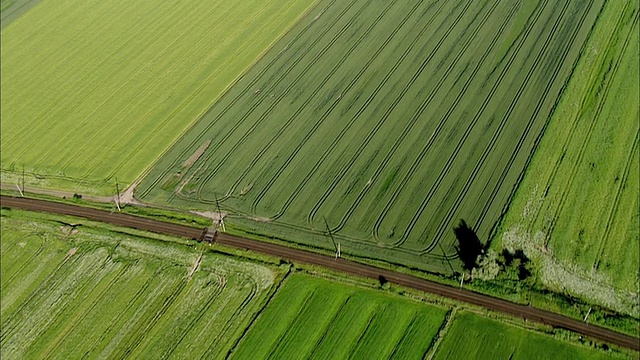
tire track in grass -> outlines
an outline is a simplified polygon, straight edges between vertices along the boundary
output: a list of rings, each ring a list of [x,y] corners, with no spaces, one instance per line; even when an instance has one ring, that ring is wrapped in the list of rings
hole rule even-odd
[[[617,58],[610,75],[607,80],[600,100],[592,121],[589,124],[585,138],[581,143],[577,158],[573,163],[568,181],[563,188],[563,190],[560,197],[559,204],[555,211],[545,239],[545,247],[548,246],[554,229],[559,217],[563,210],[566,203],[566,198],[573,184],[576,174],[585,152],[593,131],[597,122],[596,119],[600,117],[609,92],[612,86],[613,80],[618,72],[619,66],[633,33],[634,26],[631,26],[620,54]],[[638,13],[636,13],[634,23],[638,18]]]
[[[569,1],[566,1],[567,5],[561,12],[558,18],[544,44],[533,63],[535,64],[530,70],[525,80],[518,91],[516,101],[511,104],[478,161],[477,161],[460,194],[456,199],[453,206],[449,210],[446,217],[440,223],[434,240],[421,252],[426,253],[433,251],[436,245],[448,229],[446,225],[450,223],[453,218],[475,179],[480,171],[483,167],[485,162],[495,147],[497,141],[502,137],[502,133],[507,121],[511,116],[518,102],[519,97],[523,93],[533,74],[541,65],[543,56],[547,54],[547,48],[563,20]],[[504,167],[498,182],[489,197],[490,201],[486,204],[482,211],[479,219],[475,225],[476,229],[483,219],[499,189],[501,189],[507,174],[526,139],[546,99],[546,96],[542,96],[539,101],[525,128],[523,133],[511,154],[507,163]],[[548,94],[553,85],[571,46],[565,46],[560,55],[560,60],[548,82],[542,94]],[[591,0],[586,8],[583,12],[581,18],[570,37],[569,43],[572,43],[582,27],[582,25],[593,4],[594,0]]]
[[[235,190],[239,184],[253,167],[271,147],[275,142],[286,130],[289,126],[315,97],[315,96],[328,81],[337,71],[347,58],[362,42],[365,35],[361,35],[345,53],[338,63],[324,79],[304,104],[300,106],[298,110],[294,112],[271,140],[267,141],[267,145],[258,153],[235,182],[225,196],[230,196]],[[318,127],[331,112],[341,98],[351,87],[357,80],[358,76],[342,91],[338,99],[334,100],[334,104],[324,114],[316,124],[313,129],[304,139],[308,139]],[[389,3],[373,24],[370,25],[364,33],[369,34],[373,28],[379,21],[398,0]],[[253,209],[256,209],[254,204]]]
[[[128,47],[129,43],[138,37],[140,33],[145,32],[149,28],[157,23],[156,20],[165,14],[158,14],[158,18],[153,18],[137,32],[129,37],[123,44],[112,52],[83,76],[70,86],[67,92],[60,92],[60,95],[52,101],[60,103],[65,98],[69,96],[69,92],[73,91],[79,87],[78,85],[84,82],[107,63],[114,55],[121,52]],[[34,124],[49,128],[51,124],[45,121],[48,114],[49,109],[44,109],[38,116],[34,117],[34,120],[24,125],[18,133],[31,132],[43,133],[40,129],[26,130],[34,128]],[[70,112],[83,104],[90,95],[97,89],[105,84],[112,76],[105,76],[103,82],[96,82],[94,86],[85,92],[84,96],[77,101],[76,105],[71,107],[67,112]],[[139,55],[145,51],[156,41],[161,37],[162,32],[157,32],[157,36],[143,46],[137,49],[137,53],[134,57]],[[128,64],[124,63],[110,74],[112,75],[122,70]],[[10,138],[6,146],[10,146],[12,143]],[[23,150],[17,157],[24,155]],[[15,142],[20,140],[17,136]],[[168,13],[173,9],[167,9]]]
[[[294,69],[304,56],[304,54],[295,60],[289,63],[287,69],[281,73],[275,81],[270,82],[271,86],[267,89],[259,94],[259,98],[254,100],[253,104],[238,121],[234,121],[231,129],[221,136],[222,140],[213,144],[204,155],[197,161],[207,164],[214,156],[216,151],[222,146],[224,142],[231,138],[231,134],[235,132],[249,117],[258,106],[262,104],[268,93],[271,93],[273,89],[280,85],[281,81]],[[247,94],[246,92],[249,87],[254,85],[263,75],[267,73],[268,68],[265,68],[244,91],[238,94],[231,104],[224,108],[221,114],[217,116],[197,135],[197,139],[200,139],[232,108],[234,104]],[[331,26],[325,28],[321,36],[317,37],[310,47],[314,47],[324,35],[332,28],[357,1],[353,0],[339,15]],[[197,191],[200,202],[208,204],[215,204],[215,201],[209,201],[205,199],[200,195],[201,189],[208,180],[206,177],[199,185]],[[273,102],[268,110],[269,112],[283,99],[285,92],[290,90],[296,84],[292,84]],[[187,154],[189,150],[185,149],[181,154],[181,156],[175,159],[170,169],[174,167],[178,160]],[[281,52],[269,65],[269,67],[278,60],[283,52]],[[198,143],[194,140],[189,147],[191,150]],[[342,30],[343,33],[350,24],[349,22]],[[264,114],[260,121],[265,119],[267,114]],[[177,194],[171,194],[170,200]],[[307,71],[310,65],[302,71]],[[214,175],[209,174],[208,179]],[[254,124],[253,128],[260,124]],[[315,61],[319,60],[316,57]]]
[[[412,164],[409,171],[402,180],[399,185],[392,194],[392,196],[383,209],[383,210],[376,220],[373,230],[374,239],[380,241],[379,233],[382,223],[390,210],[395,204],[399,196],[404,189],[406,185],[413,176],[424,157],[435,141],[435,139],[440,132],[446,121],[450,115],[455,109],[479,70],[484,63],[499,38],[519,6],[520,2],[518,2],[507,16],[489,45],[464,85],[463,86],[463,91],[459,93],[454,101],[436,127],[426,144]],[[471,37],[469,41],[473,39]]]
[[[311,349],[311,353],[309,354],[309,358],[313,358],[317,356],[317,351],[322,345],[326,339],[328,334],[333,328],[342,312],[347,306],[349,302],[353,299],[350,294],[343,302],[327,324],[324,328],[321,336],[316,342]]]
[[[150,134],[145,140],[137,144],[133,151],[130,152],[119,165],[112,170],[108,177],[112,177],[130,160],[135,157],[137,152],[144,148],[151,139],[157,134],[167,125],[174,115],[185,108],[191,100],[192,100],[202,92],[208,84],[228,66],[234,62],[241,53],[244,50],[252,44],[254,40],[260,36],[260,31],[253,34],[252,38],[244,42],[243,46],[237,49],[232,57],[228,58],[224,64],[218,67],[217,71],[211,73],[205,82],[184,101],[181,106],[177,107],[162,121],[160,126],[154,128]],[[274,13],[271,19],[264,22],[267,22],[281,15],[280,13]],[[296,3],[291,3],[288,5],[292,6]],[[257,16],[263,14],[255,14]],[[162,107],[162,104],[157,105]],[[99,164],[94,165],[98,166]]]
[[[175,302],[175,301],[182,292],[186,286],[187,280],[183,278],[178,281],[177,283],[160,305],[160,309],[155,312],[150,319],[146,319],[143,324],[137,323],[130,332],[133,336],[133,338],[129,337],[128,344],[124,347],[119,346],[116,350],[119,354],[117,356],[123,359],[128,358],[131,354],[141,343],[152,328],[156,325],[159,320]]]
[[[102,347],[97,357],[102,358],[109,356],[121,359],[128,355],[126,352],[134,345],[139,335],[140,330],[158,310],[155,309],[162,307],[161,300],[164,296],[165,302],[179,286],[180,280],[171,277],[171,274],[165,276],[164,270],[169,271],[177,265],[168,265],[161,268],[156,273],[161,275],[151,279],[154,286],[147,288],[148,291],[141,296],[141,303],[137,304],[131,308],[124,309],[128,316],[115,328],[115,333],[108,336],[105,344],[100,344]]]
[[[528,138],[528,134],[533,124],[533,120],[539,113],[545,99],[541,99],[538,104],[534,113],[530,119],[526,129],[524,133],[521,137],[516,147],[516,151],[512,152],[507,166],[504,167],[499,179],[498,183],[494,188],[490,196],[488,201],[483,208],[478,219],[474,224],[474,228],[478,228],[483,221],[486,215],[505,179],[508,171],[513,163],[524,141]],[[585,20],[593,5],[594,0],[591,0],[587,8],[583,13],[581,18],[571,37],[570,43],[574,43],[575,39],[583,25]],[[564,62],[571,47],[570,46],[566,46],[563,51],[560,63]],[[555,79],[560,70],[561,65],[558,65],[554,71],[552,78]],[[538,138],[543,131],[552,114],[551,115],[551,110],[540,133],[536,138]],[[511,198],[520,181],[518,179],[513,187],[509,198]],[[545,89],[544,94],[548,94],[549,90],[553,84],[550,81]],[[580,52],[580,54],[585,47],[588,41],[585,41]],[[535,144],[532,149],[531,154],[535,151]],[[579,56],[575,59],[575,64],[579,60]],[[525,165],[522,172],[528,167]]]
[[[288,325],[283,327],[284,330],[280,336],[276,339],[272,339],[274,343],[268,344],[268,349],[266,349],[266,356],[263,358],[267,358],[269,353],[270,355],[278,345],[285,337],[285,336],[290,330],[292,325],[306,307],[315,294],[316,290],[315,288],[303,288],[306,293],[303,300],[294,304],[289,303],[292,305],[294,305],[297,311],[288,318],[282,320],[287,322],[285,323]],[[253,351],[264,350],[265,345],[258,344],[256,349]],[[254,356],[259,356],[255,352],[254,352]],[[294,298],[293,301],[298,300]],[[282,324],[282,321],[279,323]]]
[[[255,313],[249,322],[245,327],[241,335],[237,337],[233,344],[229,349],[224,359],[229,359],[233,354],[238,345],[242,342],[246,335],[253,327],[256,321],[272,302],[273,298],[278,294],[280,289],[285,283],[291,273],[292,268],[293,267],[289,266],[286,271],[284,275],[268,296],[266,300],[259,310]]]
[[[512,199],[522,180],[535,152],[545,132],[546,132],[552,116],[560,101],[560,97],[558,97],[548,116],[542,129],[535,139],[532,149],[533,149],[529,155],[521,172],[515,184],[519,184],[512,189],[509,199]],[[586,38],[587,39],[583,44],[578,54],[584,54],[590,39],[605,7],[604,4],[599,11]],[[575,60],[571,70],[563,87],[560,91],[561,97],[567,87],[570,80],[573,77],[582,56],[578,55]],[[547,179],[546,184],[548,184],[557,172],[558,162],[556,161],[550,177]],[[575,127],[578,116],[574,116],[569,133],[572,133]],[[580,108],[582,108],[586,102],[587,94],[585,92],[582,98]],[[532,231],[532,226],[535,221],[531,221],[528,226],[528,231]],[[565,141],[562,147],[563,149],[567,147],[568,140],[565,136]],[[509,205],[505,205],[502,216],[506,213]],[[590,77],[596,72],[592,70]]]
[[[419,115],[414,115],[405,128],[400,136],[392,146],[383,160],[376,170],[371,178],[373,183],[386,166],[390,159],[409,132],[418,120]],[[341,230],[366,194],[371,187],[365,187],[360,193],[342,218],[338,226],[331,230],[337,232]],[[453,67],[452,64],[441,78],[441,80],[423,103],[418,113],[422,113],[428,104],[430,104],[433,97],[442,84]],[[462,55],[462,51],[458,53],[457,59],[454,62],[455,64]],[[489,16],[487,15],[483,19],[483,24]],[[497,2],[495,2],[492,10],[496,8]],[[473,23],[479,14],[480,13],[476,13],[476,17],[472,21]],[[470,44],[470,39],[468,39],[466,45]],[[476,31],[470,38],[475,35]]]
[[[565,153],[575,133],[575,130],[578,125],[580,119],[584,114],[583,109],[585,109],[589,95],[589,91],[583,91],[582,100],[571,125],[568,134],[565,138],[562,148]],[[564,158],[564,155],[559,158],[557,158],[552,171],[545,183],[545,194],[548,194],[556,175],[560,168],[561,163]],[[541,212],[542,211],[538,211],[533,219],[529,224],[528,231],[532,233],[534,225],[537,221]],[[588,39],[592,36],[595,27],[600,17],[606,6],[603,5],[589,34]],[[620,17],[617,22],[613,32],[615,34],[620,26],[620,22],[622,21],[622,17]],[[598,67],[593,67],[590,77],[597,76]],[[607,43],[607,50],[613,42],[613,35]],[[584,53],[588,41],[586,41],[582,50],[581,53]],[[622,13],[626,12],[627,5]],[[591,81],[587,81],[587,85],[591,83]]]
[[[400,347],[399,346],[405,338],[409,336],[414,329],[412,328],[415,323],[416,323],[418,317],[418,313],[416,310],[412,316],[402,335],[398,341],[390,354],[389,353],[388,359],[392,359],[395,355]]]
[[[602,257],[605,249],[605,245],[610,236],[614,221],[618,212],[620,200],[624,189],[626,188],[631,166],[637,164],[632,160],[638,152],[638,145],[640,133],[636,131],[636,135],[626,162],[621,182],[617,190],[616,195],[607,220],[604,235],[599,243],[596,257],[594,263],[594,268],[599,269]]]
[[[392,156],[411,130],[417,121],[438,92],[445,81],[477,34],[479,30],[485,23],[491,15],[497,6],[499,2],[495,2],[492,6],[469,36],[437,84],[427,96],[416,112],[412,117],[410,121],[374,173],[372,183],[376,179],[390,160]],[[393,205],[401,191],[415,171],[414,167],[416,163],[415,160],[409,172],[403,179],[392,195],[391,200],[386,203],[385,207],[374,225],[373,233],[374,239],[379,240],[379,228],[386,214]],[[344,227],[348,218],[351,215],[370,187],[364,189],[346,214],[347,218],[343,218],[338,226],[331,231],[336,231]],[[474,77],[495,42],[499,36],[499,33],[494,39],[492,44],[482,57],[466,83],[463,87],[463,93]],[[436,128],[436,132],[443,125],[444,121],[441,121]],[[509,15],[501,27],[503,29],[510,17]],[[423,148],[423,153],[427,153],[425,149],[431,148],[429,145]],[[459,94],[458,98],[462,97]]]
[[[31,262],[36,259],[39,254],[44,250],[45,244],[45,239],[36,233],[31,236],[36,236],[41,241],[41,245],[36,251],[36,252],[20,265],[15,273],[10,275],[4,286],[5,292],[7,286],[9,286],[16,277],[23,272],[23,269],[27,268],[27,266],[31,265]],[[13,243],[11,247],[12,249],[16,243]],[[1,254],[5,256],[5,254]],[[3,277],[7,275],[5,274]]]
[[[169,358],[186,337],[193,327],[203,318],[205,314],[209,309],[214,300],[221,295],[224,288],[223,286],[218,286],[211,293],[209,297],[204,301],[204,305],[199,309],[196,315],[189,323],[186,327],[186,331],[183,331],[179,337],[163,354],[161,358],[165,359]]]
[[[3,316],[2,321],[2,331],[0,334],[0,343],[5,343],[6,339],[12,334],[18,324],[11,326],[8,325],[15,321],[13,320],[17,317],[21,316],[25,308],[35,299],[43,299],[64,280],[63,276],[59,276],[59,273],[66,263],[73,264],[78,261],[79,257],[71,257],[70,262],[66,259],[60,261],[48,277],[38,286],[36,290],[31,293],[27,299],[20,304],[16,310],[15,309],[9,317]]]
[[[313,224],[317,213],[326,200],[344,177],[347,171],[362,153],[372,139],[396,107],[400,101],[420,76],[430,61],[459,20],[466,11],[471,3],[469,0],[462,11],[451,26],[446,30],[445,34],[441,37],[436,45],[420,66],[413,76],[400,92],[378,121],[363,140],[350,159],[340,169],[330,185],[325,191],[318,201],[314,205],[308,216],[307,221],[310,227],[314,228]],[[432,20],[440,13],[435,13],[431,20]],[[440,24],[439,28],[443,26],[444,22]]]
[[[360,78],[367,68],[362,68],[341,92],[331,105],[317,121],[302,139],[275,173],[269,180],[256,197],[251,206],[251,212],[255,214],[257,206],[269,189],[291,162],[297,155],[301,149],[313,135],[317,129],[326,119],[330,115],[341,100],[343,96],[349,92],[352,87]],[[373,29],[386,14],[391,7],[397,3],[397,0],[389,3],[378,16],[344,54],[344,55],[336,64],[330,73],[312,95],[307,102],[303,104],[295,114],[290,117],[290,122],[296,119],[300,113],[304,110],[310,101],[314,100],[316,94],[342,66],[347,59],[371,32]],[[375,58],[371,56],[366,65],[370,65]],[[276,142],[273,138],[269,146]],[[393,33],[397,32],[398,27],[392,32]],[[239,179],[235,185],[236,185],[243,179]]]
[[[89,307],[83,310],[78,316],[74,310],[72,320],[64,328],[61,332],[57,334],[56,338],[53,343],[48,343],[48,347],[44,352],[43,358],[49,359],[53,357],[54,353],[66,339],[70,332],[74,331],[76,327],[80,322],[84,321],[88,314],[91,313],[98,303],[98,301],[92,301]],[[95,297],[100,300],[121,278],[129,269],[130,265],[124,265],[120,271],[111,279],[106,287],[100,291],[98,296]]]
[[[153,275],[149,276],[145,282],[142,285],[136,292],[132,298],[127,302],[126,306],[121,309],[116,315],[109,325],[103,332],[99,338],[93,343],[91,348],[85,352],[83,359],[88,358],[92,353],[96,351],[99,346],[106,340],[107,340],[107,336],[113,329],[117,330],[116,327],[121,321],[130,308],[131,309],[146,292],[149,288],[152,282],[160,275],[164,268],[158,268]],[[107,344],[105,347],[109,345]]]
[[[205,199],[202,194],[202,190],[206,185],[217,173],[224,164],[224,163],[247,139],[255,130],[260,125],[268,118],[271,113],[284,98],[288,93],[321,58],[333,45],[354,23],[358,16],[351,18],[339,31],[321,50],[302,70],[287,86],[276,98],[269,106],[240,138],[232,146],[215,166],[209,170],[204,178],[197,188],[197,197],[199,202],[207,204],[214,204],[216,200]],[[227,134],[223,135],[223,140],[214,144],[205,156],[205,162],[209,162],[210,159],[214,157],[215,152],[220,148],[226,139],[230,139],[232,135],[249,117],[262,101],[256,103],[246,115],[238,121]],[[285,78],[288,73],[282,74],[277,84],[273,84],[268,91],[263,91],[265,94],[270,92],[274,88]],[[292,64],[289,69],[293,69],[305,56],[300,56],[298,61]],[[323,37],[321,36],[317,38],[318,41]],[[364,10],[360,9],[359,14]],[[228,196],[221,199],[225,200]],[[312,101],[311,97],[308,101]]]
[[[260,92],[259,96],[247,110],[231,127],[225,134],[220,136],[221,140],[213,144],[206,150],[208,150],[198,161],[204,163],[209,163],[212,158],[215,158],[215,152],[228,140],[232,138],[232,134],[245,122],[259,105],[263,104],[265,99],[272,90],[279,86],[289,73],[295,69],[298,64],[302,61],[306,54],[302,54],[293,61],[289,62],[287,68],[281,72],[275,81],[270,82],[270,87]],[[337,33],[329,44],[324,46],[308,65],[303,68],[301,73],[289,84],[271,104],[266,111],[250,128],[255,129],[282,100],[288,91],[295,86],[300,79],[320,58],[327,51],[331,44],[337,40],[351,25],[353,21],[348,21]],[[334,22],[329,26],[324,28],[323,32],[307,47],[313,48],[323,37],[327,33],[334,27],[353,6],[358,1],[354,0],[337,16]],[[219,162],[213,173],[209,173],[199,185],[197,189],[198,201],[207,204],[215,204],[215,200],[211,201],[206,199],[201,195],[202,189],[205,185],[215,174],[221,165]],[[241,97],[248,94],[244,91],[238,94],[235,100],[222,111],[200,134],[207,132],[226,114]],[[263,72],[265,75],[270,68],[280,57],[267,66]],[[240,145],[237,143],[232,146],[231,152]],[[260,74],[255,80],[254,85],[258,80],[264,74]],[[249,134],[245,133],[243,138],[246,138]],[[229,156],[228,151],[223,160]],[[194,145],[199,143],[192,142]]]
[[[405,50],[389,71],[352,118],[348,122],[323,153],[319,160],[305,176],[285,202],[278,213],[271,218],[273,221],[279,218],[284,214],[291,204],[303,189],[316,172],[332,152],[355,122],[370,104],[394,73],[413,47],[425,32],[430,25],[435,16],[429,20],[417,35],[409,46]],[[374,54],[360,71],[358,77],[365,71],[378,56],[383,49],[392,39],[396,34],[396,32],[392,32],[379,49],[379,51]],[[410,11],[408,15],[403,21],[404,24],[416,10],[419,4],[418,2],[415,7]],[[430,4],[425,12],[429,11],[437,2],[437,0]],[[445,2],[441,3],[444,7]],[[398,26],[397,30],[401,29]]]
[[[284,54],[289,49],[289,45],[298,41],[316,22],[312,21],[305,26],[301,31],[297,32],[295,37],[279,52],[271,59],[267,65],[260,70],[256,76],[252,78],[236,96],[222,110],[217,116],[205,125],[203,130],[198,132],[192,141],[189,142],[188,146],[184,147],[165,170],[162,170],[149,186],[141,192],[141,197],[148,195],[172,169],[176,167],[178,163],[188,155],[193,152],[193,148],[200,145],[205,134],[208,134],[212,127],[250,90],[267,72]],[[188,129],[184,136],[185,138],[188,132],[195,131],[196,125],[201,123],[206,116],[224,99],[225,95],[222,95],[212,106],[204,112],[191,128]],[[172,144],[172,148],[164,153],[168,155],[170,151],[174,151],[179,144],[179,139]],[[333,0],[323,9],[321,13],[325,12],[337,0]]]
[[[405,140],[408,135],[438,92],[445,80],[447,80],[449,75],[470,44],[472,39],[476,36],[480,27],[483,26],[486,21],[496,7],[499,2],[494,2],[494,4],[481,20],[480,25],[475,27],[452,62],[442,76],[436,86],[425,99],[404,128],[402,132],[388,151],[370,178],[371,183],[375,183],[379,176],[384,170],[395,153],[400,146]],[[372,186],[366,186],[361,190],[356,198],[342,218],[339,223],[332,231],[338,232],[343,229],[347,222],[366,195]],[[484,8],[476,13],[474,17],[469,23],[473,24]],[[442,60],[435,70],[438,71],[440,66],[446,61]],[[447,54],[444,59],[447,59],[451,53],[451,49]]]
[[[72,266],[74,262],[62,262],[68,265],[67,271],[59,281],[53,284],[42,285],[28,301],[24,302],[18,311],[13,314],[3,327],[0,339],[7,352],[15,354],[17,345],[13,342],[33,343],[63,311],[67,309],[66,305],[73,301],[72,293],[82,294],[89,285],[95,283],[94,279],[104,276],[100,271],[92,271],[93,259],[89,257],[100,257],[92,253],[88,253],[76,257],[79,266]],[[38,311],[32,312],[28,310],[36,310],[46,306],[47,314],[37,317],[41,313]],[[30,350],[23,347],[22,351]],[[89,276],[82,276],[87,272]],[[35,296],[36,292],[39,296]]]
[[[348,358],[353,358],[354,353],[362,346],[362,340],[368,332],[372,325],[376,320],[380,318],[381,314],[384,312],[388,305],[386,304],[379,304],[374,310],[368,320],[367,324],[355,343],[354,344],[355,346],[350,349],[349,353]]]
[[[470,133],[477,123],[479,119],[486,109],[490,101],[501,83],[527,38],[548,2],[549,1],[545,1],[543,7],[537,7],[541,10],[535,16],[534,21],[530,22],[531,26],[527,28],[524,35],[521,39],[516,48],[491,89],[489,93],[485,98],[479,110],[477,111],[469,125],[465,130],[462,137],[458,142],[453,152],[449,157],[443,169],[438,176],[434,185],[429,190],[418,209],[412,217],[402,236],[392,245],[398,247],[404,244],[407,240],[409,235],[428,204],[445,177],[448,173],[456,157]],[[522,91],[519,91],[510,106],[518,99]],[[569,2],[565,2],[565,9],[568,3]],[[520,87],[522,88],[526,82]]]
[[[257,284],[252,281],[252,285],[250,289],[250,293],[244,298],[241,304],[237,307],[233,313],[225,323],[223,328],[216,336],[202,356],[201,359],[207,359],[212,357],[215,352],[215,348],[219,343],[224,335],[228,334],[234,326],[234,319],[238,319],[247,306],[254,298],[257,292]]]

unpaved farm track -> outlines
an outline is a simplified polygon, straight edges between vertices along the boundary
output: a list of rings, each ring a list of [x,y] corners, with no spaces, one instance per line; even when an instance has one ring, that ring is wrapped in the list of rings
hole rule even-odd
[[[216,242],[228,246],[249,250],[274,256],[288,260],[322,266],[354,275],[377,279],[381,276],[392,283],[479,306],[492,310],[559,328],[571,330],[597,340],[640,351],[640,339],[597,326],[588,324],[557,314],[528,306],[520,305],[478,293],[437,283],[409,275],[333,257],[273,244],[222,234],[216,236]],[[130,215],[41,200],[4,196],[0,196],[0,206],[8,208],[15,208],[81,217],[121,226],[176,236],[197,239],[202,235],[202,229],[148,219]]]

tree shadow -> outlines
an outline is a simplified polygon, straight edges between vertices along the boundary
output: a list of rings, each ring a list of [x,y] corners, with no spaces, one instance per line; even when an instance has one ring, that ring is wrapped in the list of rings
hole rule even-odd
[[[484,252],[484,246],[473,229],[468,226],[465,220],[461,219],[459,225],[453,229],[458,242],[458,246],[454,246],[459,257],[463,263],[463,269],[470,271],[477,266],[478,257]]]

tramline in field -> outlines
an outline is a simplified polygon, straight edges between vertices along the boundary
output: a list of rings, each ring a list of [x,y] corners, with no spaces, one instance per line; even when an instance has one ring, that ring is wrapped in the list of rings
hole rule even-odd
[[[238,2],[215,0],[176,3],[156,0],[127,3],[112,0],[64,1],[41,1],[2,29],[2,110],[2,183],[13,183],[26,169],[27,185],[105,195],[114,194],[116,177],[124,188],[133,183],[207,108],[217,97],[310,7],[312,0],[282,1],[246,1]],[[20,0],[7,11],[34,3],[38,1]]]
[[[511,197],[538,138],[604,3],[600,0],[585,1],[393,1],[382,4],[360,0],[344,1],[323,0],[247,73],[160,159],[136,192],[143,201],[209,210],[219,197],[221,207],[232,214],[229,221],[246,231],[319,247],[331,247],[322,217],[346,253],[394,262],[431,271],[450,272],[455,253],[453,229],[463,218],[486,242]]]

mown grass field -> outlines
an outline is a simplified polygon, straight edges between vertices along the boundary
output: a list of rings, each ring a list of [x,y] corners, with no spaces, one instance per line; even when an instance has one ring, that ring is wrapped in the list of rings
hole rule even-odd
[[[603,5],[602,0],[584,1],[394,1],[386,2],[321,0],[314,10],[288,33],[173,146],[145,178],[136,194],[146,202],[212,210],[217,205],[237,216],[232,221],[246,231],[332,249],[324,219],[345,253],[399,263],[424,270],[450,273],[457,266],[453,228],[463,218],[486,242],[515,189],[535,143]]]
[[[469,312],[461,311],[456,314],[444,338],[435,353],[434,359],[530,359],[534,360],[541,359],[601,359],[624,358],[624,355],[615,355],[610,352],[602,352],[579,346],[572,345],[545,335],[510,325]]]
[[[640,240],[639,187],[639,109],[640,97],[638,3],[634,1],[609,1],[605,8],[570,81],[553,115],[504,221],[497,245],[523,249],[540,264],[543,281],[550,287],[635,316],[639,317],[638,299],[640,275],[638,257]]]
[[[232,358],[240,359],[295,358],[333,359],[356,358],[366,359],[383,358],[419,359],[425,354],[445,318],[447,309],[411,301],[368,289],[363,289],[302,274],[294,274],[287,279],[285,283],[232,354]]]
[[[307,10],[313,0],[283,1],[249,1],[235,2],[216,0],[190,2],[97,0],[79,1],[42,1],[2,29],[1,100],[2,133],[1,152],[3,182],[15,182],[21,179],[23,166],[27,175],[26,184],[89,193],[114,194],[116,177],[122,189],[139,177],[174,140],[206,110],[216,98]],[[18,0],[14,3],[2,1],[8,13],[29,1]]]
[[[64,221],[80,221],[3,209],[0,224],[2,228],[1,251],[1,354],[4,359],[39,358],[73,359],[86,358],[223,358],[266,300],[278,277],[277,272],[266,267],[207,252],[201,257],[199,249],[94,228],[86,222],[73,231]]]

